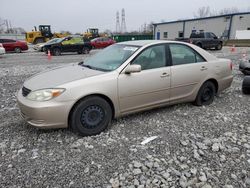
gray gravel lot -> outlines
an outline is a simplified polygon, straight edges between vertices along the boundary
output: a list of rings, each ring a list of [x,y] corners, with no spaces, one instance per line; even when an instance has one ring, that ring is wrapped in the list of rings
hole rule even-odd
[[[31,51],[19,54],[9,53],[0,58],[0,179],[0,187],[96,187],[129,187],[133,188],[152,187],[199,187],[203,188],[220,187],[228,188],[241,187],[250,187],[250,96],[242,95],[241,88],[243,76],[238,69],[241,53],[245,48],[237,48],[235,53],[230,53],[230,48],[224,47],[222,51],[211,51],[215,56],[230,58],[234,64],[234,80],[231,88],[217,96],[213,104],[205,107],[197,107],[190,104],[183,104],[162,108],[124,117],[113,121],[111,127],[100,135],[89,137],[80,137],[67,129],[53,130],[40,130],[26,124],[20,117],[15,95],[25,79],[36,73],[44,70],[74,62],[78,62],[87,57],[88,55],[67,54],[59,57],[54,57],[49,61],[45,54]],[[140,143],[150,136],[157,136],[157,138],[144,145]],[[247,52],[250,55],[250,48],[246,48]],[[97,51],[91,51],[91,55]]]

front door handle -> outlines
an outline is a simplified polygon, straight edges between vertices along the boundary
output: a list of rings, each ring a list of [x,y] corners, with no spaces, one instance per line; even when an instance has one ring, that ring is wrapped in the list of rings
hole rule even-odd
[[[165,77],[169,77],[171,75],[165,72],[163,74],[162,72],[161,78]]]
[[[209,69],[207,67],[203,66],[202,66],[200,70],[203,71]]]

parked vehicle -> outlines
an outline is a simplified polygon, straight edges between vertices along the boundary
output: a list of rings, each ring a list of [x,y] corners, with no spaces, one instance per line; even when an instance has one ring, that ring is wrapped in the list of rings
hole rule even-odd
[[[48,50],[50,50],[51,54],[57,56],[64,52],[76,52],[79,54],[88,54],[92,48],[90,42],[84,42],[83,38],[81,37],[66,37],[61,39],[60,39],[55,42],[48,44],[44,45],[45,51],[45,53],[48,53]]]
[[[4,47],[6,52],[10,52],[13,51],[17,53],[21,53],[23,51],[28,50],[28,46],[26,42],[24,41],[15,40],[11,39],[0,39],[0,43],[2,43],[3,47]]]
[[[177,41],[188,42],[196,45],[202,48],[207,49],[215,48],[217,50],[221,50],[223,45],[223,44],[222,40],[218,39],[218,38],[214,33],[210,32],[201,32],[197,33],[195,32],[190,35],[190,38],[178,38],[176,39]]]
[[[69,127],[83,135],[94,135],[103,131],[110,123],[112,118],[117,118],[124,115],[140,111],[183,102],[194,102],[195,106],[208,105],[212,103],[216,94],[231,86],[233,80],[232,71],[232,64],[230,60],[217,58],[204,50],[194,45],[186,43],[170,41],[149,41],[131,41],[114,44],[106,48],[83,62],[72,64],[38,74],[25,81],[17,96],[18,101],[21,113],[28,123],[34,126],[42,128],[64,128]]]
[[[0,44],[0,55],[2,55],[6,53],[5,50],[5,49],[1,43]]]
[[[239,65],[239,70],[245,75],[250,75],[250,60],[247,61],[246,59],[245,61],[241,61]]]
[[[86,32],[84,33],[83,34],[84,38],[90,39],[90,40],[95,38],[100,37],[99,30],[98,28],[88,28]]]
[[[96,38],[91,40],[91,44],[93,48],[104,48],[113,44],[116,43],[113,39],[105,37],[98,37],[100,38]]]
[[[52,33],[51,30],[51,26],[49,25],[39,25],[38,30],[38,32],[36,27],[33,28],[36,29],[26,33],[26,41],[33,44],[43,43],[47,41],[52,39],[53,38],[61,38],[65,37],[69,35],[68,33]]]
[[[242,92],[245,94],[250,94],[250,76],[245,76],[242,84]]]
[[[47,45],[58,42],[58,41],[62,39],[60,38],[54,38],[45,43],[41,43],[34,45],[34,47],[33,48],[38,51],[44,52],[46,50],[44,46]]]

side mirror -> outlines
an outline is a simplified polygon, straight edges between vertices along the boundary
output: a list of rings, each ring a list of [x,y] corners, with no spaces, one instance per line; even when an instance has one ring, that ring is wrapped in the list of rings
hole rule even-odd
[[[218,39],[219,38],[215,36],[214,39]]]
[[[126,74],[134,73],[139,72],[141,72],[141,65],[133,64],[134,65],[130,65],[126,68],[125,73]]]

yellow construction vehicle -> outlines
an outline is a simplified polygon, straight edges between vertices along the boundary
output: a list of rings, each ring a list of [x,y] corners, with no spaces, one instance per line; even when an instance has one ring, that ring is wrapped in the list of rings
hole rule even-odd
[[[90,39],[94,39],[95,38],[100,37],[99,32],[100,31],[96,28],[90,28],[86,30],[88,31],[83,34],[84,38]]]
[[[34,28],[35,30],[30,31],[32,32],[27,32],[26,35],[26,41],[33,44],[42,43],[47,41],[53,38],[60,38],[68,36],[70,34],[64,33],[66,34],[58,33],[52,33],[51,30],[50,25],[39,25],[39,30],[37,31],[36,25]]]

